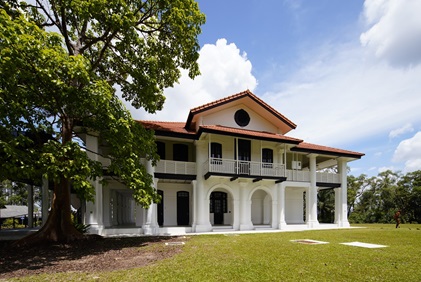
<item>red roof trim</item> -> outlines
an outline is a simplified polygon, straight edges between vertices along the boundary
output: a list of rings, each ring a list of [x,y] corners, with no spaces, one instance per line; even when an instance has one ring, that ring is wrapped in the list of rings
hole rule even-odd
[[[314,153],[318,153],[329,154],[337,156],[349,157],[356,158],[360,159],[361,157],[365,155],[365,154],[357,152],[330,147],[319,145],[303,142],[297,146],[293,148],[291,148],[291,151],[303,152]]]
[[[242,129],[228,127],[217,125],[209,125],[205,126],[200,126],[198,134],[199,137],[203,132],[221,134],[225,135],[243,137],[253,139],[273,141],[277,142],[281,141],[285,143],[294,144],[298,144],[303,141],[303,140],[269,132],[257,131]]]

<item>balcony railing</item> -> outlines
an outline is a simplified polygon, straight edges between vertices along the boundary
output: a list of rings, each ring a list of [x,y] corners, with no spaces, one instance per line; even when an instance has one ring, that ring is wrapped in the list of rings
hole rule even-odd
[[[155,168],[155,172],[159,173],[174,174],[192,175],[196,175],[196,163],[194,162],[184,162],[180,161],[164,160],[160,160]]]
[[[316,176],[316,180],[317,182],[334,183],[341,183],[341,176],[340,174],[323,172],[324,173],[318,172]]]
[[[203,171],[205,175],[209,173],[216,173],[236,175],[264,176],[273,177],[286,177],[288,181],[310,182],[311,174],[309,170],[292,170],[286,169],[284,164],[258,162],[234,160],[229,159],[211,158],[203,163]],[[316,177],[316,182],[335,183],[340,183],[340,174],[321,172],[317,172]]]
[[[239,175],[261,176],[280,177],[285,177],[285,166],[282,164],[267,163],[259,162],[246,161],[225,159],[215,158],[211,158],[205,162],[204,161],[203,168],[204,174],[211,173],[219,173]]]

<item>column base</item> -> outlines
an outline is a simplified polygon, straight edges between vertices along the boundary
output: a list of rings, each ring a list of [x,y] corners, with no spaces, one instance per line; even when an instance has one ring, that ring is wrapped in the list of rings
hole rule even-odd
[[[350,226],[349,222],[347,221],[343,221],[339,223],[338,226],[340,227],[349,228]]]
[[[253,230],[254,228],[253,222],[252,224],[251,222],[247,224],[240,224],[240,230]]]
[[[315,221],[309,221],[306,223],[308,227],[308,228],[312,229],[310,228],[315,228],[319,226],[320,225],[318,221],[317,220]]]
[[[146,235],[158,235],[159,233],[159,226],[149,225],[144,225],[142,226],[143,234]]]
[[[90,234],[92,234],[103,235],[103,231],[104,227],[103,225],[94,224],[90,224],[90,226],[88,232]]]
[[[213,228],[212,229],[212,225],[210,223],[208,224],[199,224],[195,225],[194,232],[200,233],[201,232],[211,232]]]
[[[287,228],[287,224],[284,220],[283,222],[279,222],[278,229],[283,230],[281,229],[286,229]]]

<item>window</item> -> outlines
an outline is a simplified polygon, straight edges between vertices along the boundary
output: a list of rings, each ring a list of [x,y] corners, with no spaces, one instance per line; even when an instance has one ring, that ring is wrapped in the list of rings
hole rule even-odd
[[[211,164],[220,165],[222,165],[222,145],[219,143],[211,143]]]
[[[173,160],[178,161],[183,161],[187,162],[188,160],[188,145],[184,144],[174,144],[173,147]]]
[[[262,167],[267,168],[272,168],[273,160],[273,150],[271,149],[266,148],[262,149]]]
[[[212,142],[211,145],[211,158],[215,158],[222,159],[222,145],[220,143],[216,143]]]
[[[156,142],[157,148],[157,152],[160,157],[161,160],[165,160],[166,151],[165,150],[165,143],[163,142],[158,141]]]
[[[234,119],[238,126],[239,125],[240,127],[244,127],[248,125],[250,121],[250,117],[248,113],[245,110],[241,109],[235,112]]]

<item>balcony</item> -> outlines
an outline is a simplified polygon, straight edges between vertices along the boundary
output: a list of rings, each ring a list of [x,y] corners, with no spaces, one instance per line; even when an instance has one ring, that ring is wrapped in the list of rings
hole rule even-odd
[[[206,180],[212,175],[226,176],[230,176],[234,179],[238,178],[238,176],[253,178],[257,181],[265,178],[285,181],[285,166],[282,164],[267,163],[259,162],[246,161],[225,159],[215,158],[211,158],[203,163],[203,170]]]
[[[155,168],[155,172],[161,173],[174,174],[184,174],[191,175],[196,174],[196,163],[192,162],[186,162],[167,160],[160,160]]]
[[[233,181],[239,177],[254,178],[254,181],[265,179],[273,179],[280,182],[284,180],[302,182],[310,182],[311,174],[309,170],[292,170],[286,169],[284,164],[258,162],[234,160],[229,159],[211,158],[203,163],[203,172],[207,180],[211,175],[220,176],[229,176]],[[324,172],[317,172],[316,177],[317,186],[326,187],[339,187],[341,177],[340,174]]]

